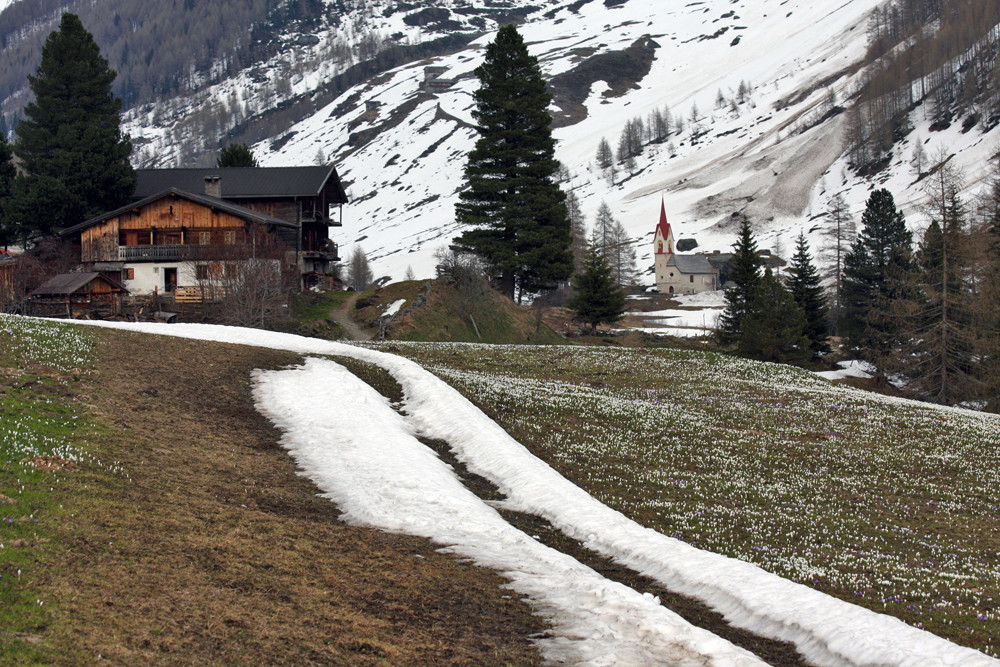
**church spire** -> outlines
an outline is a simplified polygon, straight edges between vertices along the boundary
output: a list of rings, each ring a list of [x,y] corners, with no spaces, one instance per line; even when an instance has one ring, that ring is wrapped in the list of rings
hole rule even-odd
[[[655,239],[655,252],[658,254],[664,253],[669,254],[674,254],[673,241],[674,241],[671,227],[667,220],[665,209],[665,204],[661,196],[661,211],[659,220],[654,237]]]

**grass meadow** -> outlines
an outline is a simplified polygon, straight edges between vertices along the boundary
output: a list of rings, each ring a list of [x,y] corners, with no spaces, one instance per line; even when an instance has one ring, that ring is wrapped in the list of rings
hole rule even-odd
[[[802,369],[754,362],[704,352],[660,349],[390,342],[376,347],[413,358],[462,391],[535,453],[599,499],[645,525],[699,547],[755,563],[765,569],[996,656],[1000,655],[1000,506],[1000,417],[894,399],[829,383]],[[73,508],[62,506],[69,478],[75,493],[87,493],[81,482],[101,479],[113,504],[117,488],[163,490],[164,481],[132,482],[136,470],[150,477],[164,467],[169,480],[185,473],[165,465],[191,465],[202,450],[221,461],[236,454],[260,462],[260,449],[234,450],[222,431],[193,436],[191,452],[165,452],[155,467],[119,461],[86,444],[111,438],[112,424],[94,421],[83,386],[94,376],[96,339],[110,334],[0,314],[0,612],[9,648],[25,663],[47,658],[35,645],[60,603],[40,597],[20,578],[82,545]],[[117,555],[107,539],[87,544],[91,558],[119,576],[135,563],[136,554]],[[148,402],[134,415],[140,425],[173,400],[163,391],[146,401],[137,376],[128,395]],[[203,465],[206,474],[166,500],[175,514],[182,510],[176,498],[191,496],[192,485],[229,483],[218,476],[230,468]],[[283,453],[274,448],[276,473],[267,494],[296,482]],[[304,511],[289,499],[290,511],[266,514],[277,532]],[[95,505],[90,530],[126,533]],[[205,363],[196,365],[206,392],[219,393],[207,383],[219,373]],[[211,513],[196,505],[191,521],[223,512],[212,505]],[[159,444],[136,449],[136,458],[157,455]],[[176,343],[174,354],[191,354],[193,343]],[[111,383],[128,368],[121,365],[104,374]],[[161,491],[137,498],[151,507]],[[102,601],[92,617],[106,617]],[[304,542],[313,525],[294,538]],[[193,418],[191,428],[212,424]],[[178,637],[190,636],[190,628],[180,627]],[[232,511],[247,512],[245,499]],[[191,413],[184,402],[178,415]]]
[[[498,346],[390,343],[380,347],[413,358],[462,391],[531,450],[602,501],[647,526],[701,548],[752,562],[767,570],[993,655],[1000,655],[1000,522],[1000,417],[905,401],[832,384],[804,370],[695,351],[608,348]]]

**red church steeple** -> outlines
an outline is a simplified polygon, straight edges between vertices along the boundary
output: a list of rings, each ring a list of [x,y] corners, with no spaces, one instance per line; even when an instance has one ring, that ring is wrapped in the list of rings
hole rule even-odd
[[[665,209],[665,205],[661,197],[661,212],[660,217],[655,234],[655,253],[660,254],[664,253],[669,254],[674,254],[673,243],[673,237],[670,225],[667,220]]]

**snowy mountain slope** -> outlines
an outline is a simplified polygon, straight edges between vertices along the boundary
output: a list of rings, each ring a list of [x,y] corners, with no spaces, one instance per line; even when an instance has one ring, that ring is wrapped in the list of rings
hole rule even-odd
[[[745,213],[752,219],[762,247],[788,251],[800,229],[806,231],[815,252],[821,247],[819,215],[833,194],[842,191],[857,219],[874,184],[890,188],[916,230],[925,224],[917,211],[924,195],[908,162],[914,141],[925,141],[928,156],[942,146],[955,153],[968,178],[969,193],[979,189],[986,157],[996,150],[1000,134],[961,133],[958,122],[945,132],[930,133],[919,106],[911,119],[917,129],[896,149],[893,164],[872,182],[853,176],[841,154],[845,114],[835,113],[857,88],[866,41],[866,21],[877,0],[709,0],[683,5],[637,0],[619,2],[552,0],[532,5],[511,0],[503,10],[525,18],[519,28],[548,77],[564,77],[590,89],[573,91],[585,99],[586,117],[566,119],[573,108],[562,95],[553,102],[558,156],[571,173],[564,187],[575,192],[589,221],[604,200],[636,239],[640,271],[651,268],[651,234],[662,197],[678,237],[697,239],[700,250],[727,250],[733,241],[732,214]],[[473,73],[499,22],[512,14],[497,14],[484,2],[441,2],[428,9],[377,1],[358,4],[343,16],[337,31],[357,41],[368,35],[390,35],[414,45],[458,31],[484,30],[463,49],[389,70],[333,96],[328,87],[346,66],[321,57],[334,32],[317,33],[319,44],[300,44],[299,35],[286,36],[291,48],[268,62],[204,90],[197,97],[130,113],[127,126],[139,148],[143,165],[172,165],[196,143],[210,150],[212,141],[189,132],[182,123],[202,104],[221,105],[239,119],[298,101],[329,100],[309,116],[253,146],[263,165],[306,165],[321,159],[336,164],[353,200],[344,210],[344,226],[333,231],[345,257],[357,243],[368,253],[376,274],[400,279],[409,266],[422,278],[433,274],[434,253],[456,235],[454,209],[466,155],[476,139],[471,126],[472,94],[478,84]],[[620,166],[614,185],[595,164],[595,151],[602,136],[614,147],[626,122],[665,107],[685,125],[664,144],[648,146],[631,175]],[[650,71],[632,86],[615,69],[581,75],[594,56],[618,54],[644,38],[656,44]],[[453,88],[433,94],[420,91],[425,65],[448,67],[445,77],[457,80]],[[750,85],[748,99],[738,100],[741,83]]]
[[[632,1],[612,8],[595,1],[530,16],[520,29],[549,78],[574,69],[583,54],[618,52],[647,35],[658,45],[651,70],[637,86],[620,97],[606,97],[607,83],[595,82],[585,103],[587,118],[557,130],[557,155],[573,175],[566,185],[577,193],[588,219],[605,200],[640,243],[640,266],[648,264],[651,256],[645,246],[663,196],[672,221],[683,236],[696,236],[702,248],[725,249],[731,243],[726,222],[734,211],[745,211],[765,229],[807,217],[815,185],[840,154],[841,116],[801,135],[792,134],[809,114],[820,114],[831,88],[842,97],[853,83],[865,45],[865,20],[874,3],[869,0],[817,5],[806,2],[725,2],[717,0],[680,7]],[[466,153],[476,138],[470,127],[475,68],[482,59],[478,52],[492,37],[486,34],[463,51],[434,61],[459,83],[435,97],[418,91],[424,63],[404,68],[353,91],[358,106],[340,117],[330,116],[347,95],[293,128],[294,137],[274,152],[263,142],[254,148],[266,164],[297,164],[323,150],[333,158],[353,197],[337,239],[347,248],[358,242],[369,254],[377,273],[401,277],[409,265],[420,275],[427,275],[433,267],[433,252],[456,234],[453,211]],[[671,138],[671,145],[652,146],[638,162],[637,173],[612,186],[594,164],[595,149],[602,136],[614,145],[625,122],[666,106],[685,121],[685,130]],[[718,93],[733,100],[742,81],[749,83],[754,93],[734,110],[714,108]],[[375,139],[360,147],[348,145],[349,134],[386,123]],[[364,102],[381,102],[377,119],[365,114]],[[407,120],[394,125],[393,112],[406,106]],[[691,121],[693,105],[700,111]]]

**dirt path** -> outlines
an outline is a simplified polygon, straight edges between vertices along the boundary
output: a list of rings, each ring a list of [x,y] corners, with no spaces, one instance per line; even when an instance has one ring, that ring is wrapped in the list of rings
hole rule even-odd
[[[337,307],[330,312],[330,318],[343,328],[351,340],[369,340],[374,336],[370,333],[365,331],[351,319],[349,313],[355,306],[359,293],[355,293]]]

